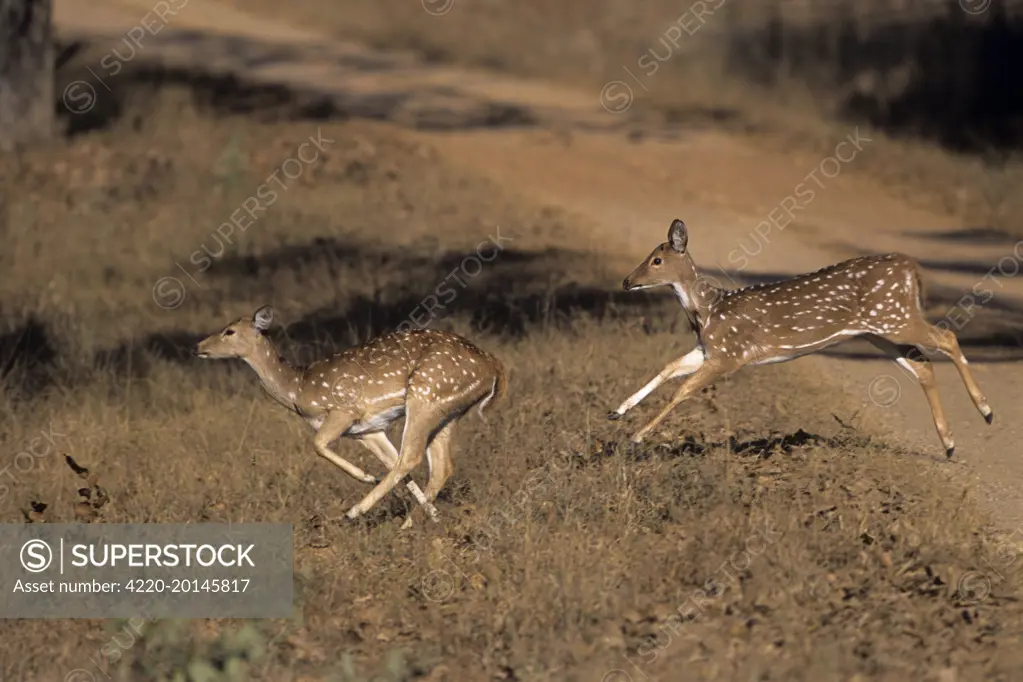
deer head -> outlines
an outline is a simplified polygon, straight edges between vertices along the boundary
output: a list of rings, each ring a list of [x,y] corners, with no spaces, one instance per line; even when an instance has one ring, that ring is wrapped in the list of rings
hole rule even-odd
[[[658,246],[650,254],[623,282],[623,288],[628,291],[668,285],[683,285],[696,279],[696,268],[687,250],[688,234],[684,221],[676,218],[671,224],[668,233],[668,241]]]
[[[696,266],[688,250],[688,232],[683,220],[675,218],[668,229],[668,241],[658,246],[623,282],[623,288],[628,291],[664,286],[671,286],[682,305],[692,329],[699,335],[712,307],[728,292],[719,286],[714,280],[698,273]]]
[[[251,318],[243,317],[231,323],[221,331],[208,337],[199,343],[196,349],[196,355],[201,358],[208,359],[246,358],[253,355],[259,346],[263,334],[270,326],[273,320],[273,310],[271,306],[266,305],[257,310]]]

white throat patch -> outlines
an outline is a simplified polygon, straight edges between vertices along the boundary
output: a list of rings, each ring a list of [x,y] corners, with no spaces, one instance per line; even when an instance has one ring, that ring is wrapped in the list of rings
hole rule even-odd
[[[695,306],[689,295],[680,284],[674,282],[671,286],[682,305],[687,311],[695,310]]]

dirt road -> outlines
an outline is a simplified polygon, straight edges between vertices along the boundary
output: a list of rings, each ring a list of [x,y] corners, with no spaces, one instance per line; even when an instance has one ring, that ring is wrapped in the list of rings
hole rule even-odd
[[[126,0],[83,3],[57,0],[57,27],[63,36],[110,37],[119,57],[98,63],[74,93],[107,98],[115,62],[158,60],[189,69],[233,74],[249,82],[285,85],[317,98],[334,111],[392,121],[434,146],[441,154],[528,197],[584,215],[593,229],[579,236],[580,244],[621,269],[622,276],[661,241],[672,218],[682,217],[691,228],[690,250],[709,275],[728,286],[811,270],[859,254],[899,250],[918,258],[926,267],[935,317],[943,314],[959,332],[966,353],[997,417],[990,428],[978,415],[951,364],[938,361],[937,378],[957,443],[956,460],[946,464],[922,393],[900,369],[864,347],[854,346],[797,362],[808,381],[830,382],[839,390],[863,397],[861,414],[836,416],[904,440],[936,474],[978,484],[977,491],[1003,524],[1016,527],[1023,519],[1023,464],[1018,446],[1023,408],[1015,398],[1023,386],[1018,339],[1023,328],[1023,279],[1016,277],[1023,251],[1013,238],[962,225],[945,214],[918,209],[892,198],[857,169],[856,158],[886,143],[861,129],[836,133],[834,152],[825,156],[796,153],[779,154],[713,130],[663,129],[626,111],[612,114],[602,106],[599,92],[574,92],[555,86],[421,62],[410,54],[378,52],[247,15],[209,1],[189,3],[172,16],[154,17],[151,3]],[[649,361],[651,371],[690,348],[690,336]],[[142,25],[161,26],[157,34],[139,33]],[[125,35],[138,37],[134,46],[121,40]],[[82,106],[77,96],[68,107]],[[609,406],[622,396],[608,396]]]

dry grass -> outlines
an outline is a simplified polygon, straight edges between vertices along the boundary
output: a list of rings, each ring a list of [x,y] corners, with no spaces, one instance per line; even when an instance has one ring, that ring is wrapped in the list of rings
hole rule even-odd
[[[605,422],[607,409],[689,342],[669,329],[676,307],[663,299],[612,294],[624,265],[572,249],[583,224],[441,164],[430,149],[409,143],[399,131],[362,123],[310,122],[259,124],[198,111],[181,90],[137,100],[117,127],[22,157],[3,168],[5,250],[0,255],[0,366],[5,367],[0,443],[8,461],[42,428],[61,433],[60,449],[94,471],[110,496],[99,522],[274,521],[295,524],[296,618],[243,625],[229,620],[150,624],[111,667],[112,680],[182,680],[172,672],[190,670],[189,680],[481,680],[598,680],[613,668],[666,680],[684,666],[695,680],[932,679],[946,667],[958,670],[958,680],[1013,680],[1021,672],[1019,578],[963,492],[930,473],[929,460],[874,438],[868,421],[844,428],[822,406],[849,422],[859,402],[807,381],[796,364],[736,375],[671,417],[648,446],[631,451],[620,444],[635,424]],[[272,301],[285,328],[274,331],[287,355],[307,359],[395,326],[498,226],[515,241],[462,290],[433,326],[462,331],[499,356],[512,372],[510,400],[486,425],[470,419],[456,436],[455,474],[439,505],[446,524],[397,531],[410,502],[404,493],[391,495],[362,522],[345,524],[342,514],[365,490],[313,455],[308,427],[267,401],[242,363],[205,363],[188,357],[189,345],[227,320]],[[334,145],[201,275],[176,310],[163,310],[152,300],[155,281],[179,274],[199,245],[218,251],[211,234],[318,125]],[[7,621],[0,678],[51,681],[91,662],[121,625],[84,621]],[[55,454],[36,459],[0,503],[0,520],[20,523],[32,502],[45,502],[45,521],[72,521],[78,481]],[[970,570],[984,570],[994,591],[978,595],[977,577],[959,584]],[[341,451],[368,466],[358,445],[345,444]]]

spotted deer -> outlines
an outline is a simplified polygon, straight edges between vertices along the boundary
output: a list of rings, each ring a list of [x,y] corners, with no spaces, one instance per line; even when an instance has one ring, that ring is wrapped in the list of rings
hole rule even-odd
[[[293,365],[279,355],[273,343],[265,334],[273,322],[273,308],[264,305],[251,317],[243,317],[197,344],[196,355],[208,359],[241,358],[256,372],[265,390],[277,402],[305,419],[314,429],[313,445],[317,453],[359,481],[378,485],[347,512],[351,520],[368,511],[427,456],[430,476],[425,494],[412,479],[406,485],[433,520],[438,517],[432,503],[453,471],[450,448],[455,421],[475,406],[481,419],[504,396],[508,382],[501,362],[456,334],[432,330],[412,330],[393,332],[304,367]],[[330,443],[343,436],[356,439],[385,464],[390,471],[381,481],[329,450]],[[400,452],[396,450],[384,431],[401,416],[405,418]]]
[[[923,315],[922,290],[919,266],[911,257],[896,253],[855,258],[782,281],[727,291],[711,284],[699,274],[687,248],[688,232],[684,222],[675,218],[668,231],[668,241],[657,247],[622,283],[627,292],[666,285],[673,288],[697,337],[697,348],[666,366],[658,375],[607,416],[612,420],[621,418],[666,380],[688,376],[665,408],[631,438],[639,444],[678,404],[718,379],[746,366],[783,362],[814,353],[854,337],[863,337],[916,377],[927,398],[939,436],[950,459],[954,453],[954,441],[939,399],[932,368],[923,350],[935,350],[951,358],[974,403],[989,425],[994,415],[971,373],[954,332],[929,323]]]

